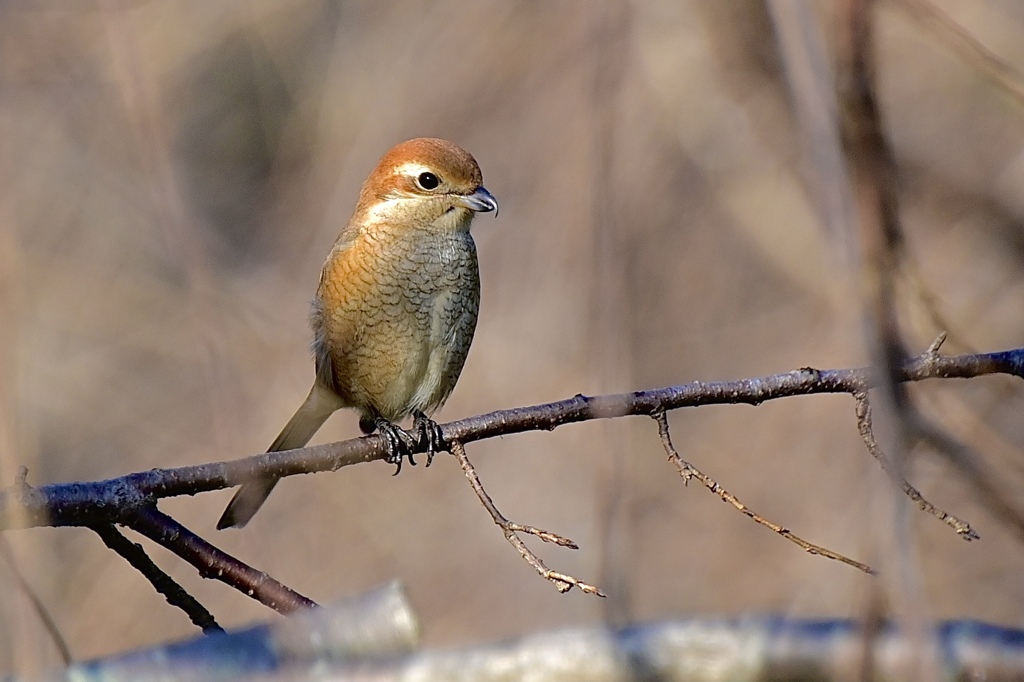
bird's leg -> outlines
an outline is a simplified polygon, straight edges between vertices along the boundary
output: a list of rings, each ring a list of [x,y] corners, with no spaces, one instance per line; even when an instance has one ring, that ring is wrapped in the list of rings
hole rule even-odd
[[[414,419],[413,431],[418,435],[418,444],[426,449],[428,457],[426,466],[430,467],[434,454],[448,450],[440,427],[436,422],[429,418],[422,411],[416,410],[412,412]]]
[[[374,420],[374,427],[385,440],[387,450],[386,461],[397,466],[393,475],[397,475],[401,470],[403,458],[407,457],[411,465],[415,467],[416,463],[413,458],[413,450],[417,442],[410,433],[381,416],[377,416]]]

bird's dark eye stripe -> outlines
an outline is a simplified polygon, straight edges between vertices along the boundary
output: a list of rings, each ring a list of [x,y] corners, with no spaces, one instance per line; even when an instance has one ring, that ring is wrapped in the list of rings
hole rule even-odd
[[[438,178],[435,174],[428,172],[422,172],[417,178],[417,183],[423,190],[431,190],[435,189],[439,186],[440,182]]]

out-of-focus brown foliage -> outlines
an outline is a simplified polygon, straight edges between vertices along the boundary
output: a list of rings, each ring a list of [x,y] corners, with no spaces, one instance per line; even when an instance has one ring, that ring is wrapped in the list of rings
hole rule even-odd
[[[147,468],[233,458],[262,451],[303,398],[312,377],[306,315],[321,263],[378,157],[398,140],[421,135],[447,136],[474,153],[503,210],[475,224],[483,281],[482,317],[466,369],[440,420],[584,393],[770,373],[800,366],[849,366],[865,361],[858,300],[830,251],[801,179],[799,148],[767,14],[760,2],[583,3],[507,2],[111,2],[5,4],[0,11],[0,467],[5,485],[27,464],[31,483],[101,478]],[[552,565],[609,589],[615,619],[643,620],[700,613],[776,611],[792,615],[860,615],[868,578],[840,564],[808,556],[695,487],[683,488],[661,451],[654,425],[592,424],[474,444],[469,451],[487,488],[506,515],[571,536],[583,549],[549,556]],[[167,501],[163,508],[220,546],[317,600],[328,601],[396,578],[406,583],[431,644],[475,641],[603,618],[602,603],[579,593],[560,596],[516,557],[477,502],[452,457],[440,457],[429,470],[372,465],[285,482],[246,530],[214,534],[213,525],[230,493]],[[881,106],[902,172],[900,189],[911,254],[951,333],[950,351],[1018,346],[1024,334],[1024,110],[933,33],[887,2],[878,8]],[[848,397],[811,397],[749,407],[703,408],[671,416],[679,450],[752,507],[812,541],[885,568],[892,490],[861,444]],[[188,621],[92,534],[80,530],[39,530],[6,534],[79,659],[191,634]],[[909,477],[931,500],[972,522],[983,539],[968,545],[925,514],[914,516],[919,571],[934,616],[979,618],[1017,626],[1024,611],[1023,548],[986,513],[940,459],[920,455]],[[975,446],[1019,486],[1023,398],[1008,377],[914,388],[929,413]],[[940,4],[991,50],[1024,71],[1024,15],[1012,1]],[[27,670],[54,663],[54,655],[21,595],[0,590],[0,670]],[[229,626],[269,616],[260,606],[154,549],[154,557]],[[908,345],[921,351],[939,331],[909,286],[902,301]],[[317,440],[357,435],[354,416],[334,416]]]

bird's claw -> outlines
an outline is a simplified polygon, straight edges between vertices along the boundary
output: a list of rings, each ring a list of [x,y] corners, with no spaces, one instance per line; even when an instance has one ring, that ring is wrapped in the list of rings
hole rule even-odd
[[[385,457],[386,462],[396,465],[396,469],[393,475],[398,475],[402,467],[403,459],[407,457],[412,466],[416,465],[413,455],[413,451],[416,445],[416,441],[411,434],[395,424],[383,418],[375,419],[375,428],[384,440],[387,453]]]
[[[413,430],[418,436],[418,444],[421,448],[426,450],[428,456],[426,466],[430,467],[434,454],[448,450],[442,431],[439,425],[420,411],[413,411],[414,421]]]
[[[411,465],[415,467],[414,452],[423,451],[427,453],[427,466],[431,465],[434,454],[448,450],[440,426],[420,411],[414,411],[413,431],[407,431],[382,417],[376,418],[372,424],[384,440],[387,453],[384,460],[396,466],[395,476],[401,471],[403,460],[407,458]]]

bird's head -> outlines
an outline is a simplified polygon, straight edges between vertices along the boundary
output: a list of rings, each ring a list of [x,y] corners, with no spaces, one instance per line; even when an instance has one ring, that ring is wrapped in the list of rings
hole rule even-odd
[[[478,212],[498,211],[496,199],[482,185],[482,174],[474,157],[454,143],[438,138],[418,138],[398,144],[385,155],[363,185],[352,222],[367,226],[384,224],[393,227],[407,227],[435,231],[468,231],[473,215]]]

